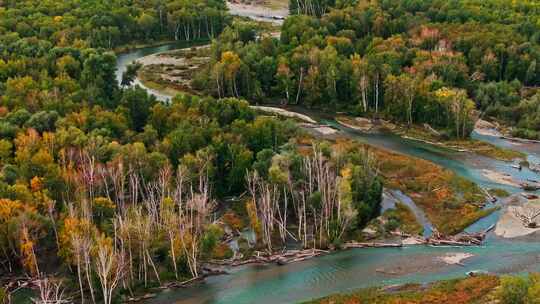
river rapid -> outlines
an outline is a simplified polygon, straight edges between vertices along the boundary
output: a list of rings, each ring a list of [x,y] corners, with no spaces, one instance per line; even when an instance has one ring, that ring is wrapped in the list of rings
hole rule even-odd
[[[210,277],[202,283],[187,288],[166,290],[146,303],[288,303],[305,301],[334,293],[351,291],[362,287],[408,283],[414,282],[421,283],[464,276],[467,271],[482,270],[499,274],[540,271],[540,238],[534,236],[520,239],[501,239],[490,233],[482,247],[436,247],[412,245],[401,248],[385,248],[355,249],[338,252],[285,266],[267,265],[252,265],[239,267],[228,270],[230,274]],[[519,172],[508,163],[466,153],[458,152],[384,133],[372,134],[362,133],[339,125],[331,117],[311,115],[314,119],[339,130],[339,134],[378,147],[431,161],[475,182],[485,188],[501,188],[513,193],[522,192],[518,188],[491,181],[482,174],[482,170],[488,169],[508,174],[519,180],[539,179],[537,174],[525,168]],[[141,49],[118,55],[117,68],[117,78],[120,83],[122,74],[130,63],[142,57],[152,54],[187,47],[184,42]],[[490,142],[498,146],[512,148],[526,153],[529,161],[536,163],[540,163],[540,144],[519,144],[496,137],[487,136],[474,133],[473,138]],[[480,231],[497,222],[501,212],[495,212],[467,228],[469,232]],[[475,256],[464,261],[463,266],[446,264],[440,258],[457,253],[470,253]],[[167,102],[172,97],[147,88],[137,80],[135,84],[146,89],[160,100]]]

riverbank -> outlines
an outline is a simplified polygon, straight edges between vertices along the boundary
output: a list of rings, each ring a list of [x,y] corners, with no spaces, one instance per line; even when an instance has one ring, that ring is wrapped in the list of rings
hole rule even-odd
[[[526,160],[526,155],[519,151],[498,147],[492,144],[482,141],[472,139],[460,140],[443,140],[441,135],[435,130],[428,125],[421,126],[415,125],[409,127],[402,125],[396,124],[383,120],[379,120],[375,121],[370,119],[359,117],[355,118],[341,115],[335,118],[337,122],[349,128],[363,132],[389,132],[400,136],[406,139],[418,141],[432,145],[446,148],[458,152],[471,153],[503,161]],[[483,129],[479,129],[480,134],[491,134]]]
[[[166,51],[161,53],[153,54],[140,58],[136,61],[142,65],[137,75],[139,81],[145,86],[165,94],[172,96],[182,93],[199,94],[191,86],[192,76],[201,70],[207,63],[209,59],[208,54],[209,49],[208,41],[199,41],[186,48],[177,50]]]
[[[501,283],[498,277],[490,275],[480,275],[480,276],[444,281],[425,285],[419,284],[410,284],[358,290],[349,294],[344,294],[334,295],[320,299],[306,302],[304,303],[317,304],[361,303],[377,303],[381,304],[400,303],[418,304],[423,303],[440,304],[457,303],[479,303],[483,304],[492,303],[499,303],[493,300],[497,298],[496,292]]]
[[[260,4],[249,4],[243,3],[236,1],[227,1],[227,6],[231,14],[232,15],[249,18],[253,20],[272,23],[276,25],[282,25],[285,19],[289,15],[288,6],[288,2],[281,0],[268,0]]]
[[[146,48],[155,47],[172,44],[178,42],[178,41],[168,39],[164,39],[164,40],[153,41],[149,42],[141,42],[133,43],[114,48],[113,51],[114,53],[119,54],[130,52]]]
[[[370,147],[369,149],[379,161],[379,169],[386,182],[387,187],[400,190],[412,199],[427,215],[429,219],[441,233],[449,235],[456,234],[481,218],[486,216],[495,210],[482,208],[486,200],[485,195],[477,185],[463,178],[448,170],[428,161]]]
[[[538,222],[538,216],[540,213],[540,200],[527,200],[520,197],[515,197],[504,209],[495,229],[495,234],[500,237],[507,238],[516,238],[529,236],[540,232],[540,226]]]
[[[518,143],[540,143],[540,140],[536,139],[516,137],[512,136],[511,127],[502,124],[497,122],[492,122],[485,120],[479,119],[475,127],[475,131],[483,135],[496,137],[508,140],[508,141]]]

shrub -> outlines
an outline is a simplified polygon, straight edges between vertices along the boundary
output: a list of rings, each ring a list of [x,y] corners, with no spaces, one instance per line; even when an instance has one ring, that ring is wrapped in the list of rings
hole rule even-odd
[[[501,280],[500,299],[502,304],[524,304],[528,293],[529,285],[529,280],[523,277],[519,277],[503,276]]]
[[[400,225],[400,223],[397,219],[393,218],[390,218],[385,224],[384,226],[386,231],[393,231],[397,229]]]
[[[529,277],[529,285],[530,285],[528,289],[526,303],[529,304],[540,304],[540,274],[530,274]]]

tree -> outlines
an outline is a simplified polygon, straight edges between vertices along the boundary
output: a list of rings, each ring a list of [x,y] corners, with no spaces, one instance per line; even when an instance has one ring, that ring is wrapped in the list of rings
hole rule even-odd
[[[351,58],[351,64],[353,69],[353,73],[352,78],[354,82],[354,86],[358,92],[357,95],[360,96],[359,100],[361,100],[361,105],[363,112],[368,112],[368,103],[367,96],[369,85],[368,70],[368,66],[366,60],[361,58],[361,56],[357,54],[353,54]]]
[[[237,82],[236,78],[242,64],[241,60],[237,54],[231,51],[227,51],[222,54],[220,63],[223,67],[223,71],[225,78],[225,80],[229,82],[231,87],[230,88],[231,94],[237,97],[239,97],[237,86]]]
[[[138,132],[142,131],[147,122],[150,115],[151,108],[157,103],[156,99],[153,95],[149,95],[146,90],[138,87],[125,90],[121,100],[120,105],[124,106],[127,110],[127,115],[130,121],[130,127],[134,130]]]
[[[124,87],[130,86],[136,78],[138,72],[142,66],[143,65],[137,62],[133,63],[128,65],[126,69],[127,70],[123,72],[122,76],[121,85]]]
[[[91,101],[97,104],[109,107],[115,107],[115,102],[114,93],[117,89],[117,84],[115,70],[116,56],[112,53],[102,53],[90,52],[84,62],[81,78],[81,82]]]
[[[440,102],[448,109],[448,113],[453,114],[454,118],[453,125],[456,137],[462,139],[467,137],[471,131],[475,121],[473,116],[474,106],[474,102],[467,97],[467,93],[463,90],[450,89],[446,88],[437,90],[436,95]]]
[[[113,244],[113,240],[105,236],[102,235],[97,238],[96,243],[93,248],[94,261],[95,269],[99,279],[101,286],[103,301],[106,304],[111,304],[113,299],[113,294],[124,274],[124,256],[117,252]]]
[[[147,39],[152,36],[151,35],[158,22],[157,21],[155,17],[147,13],[143,12],[137,19],[137,23],[144,33],[145,37],[145,39]]]
[[[385,80],[385,97],[386,107],[390,112],[392,116],[406,121],[408,126],[411,127],[413,123],[413,118],[414,102],[417,94],[418,80],[407,74],[402,74],[398,76],[389,75]]]
[[[293,83],[292,79],[292,75],[293,76],[286,58],[282,57],[280,57],[276,74],[276,78],[277,78],[279,84],[279,88],[285,92],[286,102],[287,105],[290,101],[290,91]]]
[[[368,69],[373,78],[374,86],[375,109],[375,113],[379,113],[380,99],[381,95],[380,92],[381,88],[381,84],[389,70],[389,66],[386,64],[382,55],[377,53],[373,53],[368,55]]]

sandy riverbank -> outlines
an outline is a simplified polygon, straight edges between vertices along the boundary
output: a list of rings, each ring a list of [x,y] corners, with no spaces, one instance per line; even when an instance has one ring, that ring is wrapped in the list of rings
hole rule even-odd
[[[483,170],[482,171],[482,175],[492,181],[498,183],[510,186],[519,188],[521,187],[518,181],[512,178],[510,175],[495,171],[486,169],[485,169]]]
[[[262,106],[251,106],[251,108],[264,112],[278,115],[286,117],[299,119],[305,122],[313,124],[316,124],[317,122],[309,116],[295,112],[289,111],[281,108]]]
[[[440,260],[447,264],[452,265],[461,265],[463,261],[474,256],[473,254],[467,253],[447,253],[446,255],[439,257]]]
[[[482,135],[496,137],[506,139],[510,144],[515,145],[532,144],[536,144],[540,143],[540,140],[529,139],[516,137],[512,137],[506,129],[504,133],[500,131],[501,127],[493,123],[481,119],[476,122],[474,131],[479,134]]]
[[[478,134],[483,135],[497,137],[502,137],[503,135],[497,130],[497,126],[494,124],[490,122],[480,119],[476,122],[475,126],[475,130]]]
[[[465,260],[466,260],[475,256],[469,253],[451,252],[441,255],[421,254],[413,258],[406,258],[398,263],[391,263],[391,265],[378,268],[374,271],[384,274],[394,276],[404,275],[414,273],[426,273],[435,272],[446,267],[456,265],[463,265]]]
[[[283,24],[285,18],[288,16],[289,12],[287,7],[271,8],[260,5],[250,5],[238,3],[227,2],[227,6],[229,10],[231,15],[246,17],[258,21],[270,22],[279,25]]]
[[[175,50],[171,50],[163,52],[153,54],[137,59],[136,61],[144,66],[153,65],[174,65],[185,64],[188,59],[183,56],[173,56],[173,54],[178,53],[184,49],[177,49]],[[206,45],[196,46],[184,48],[190,50],[198,50],[208,48],[211,46],[207,43]],[[202,58],[207,58],[206,56]]]
[[[495,235],[505,238],[514,238],[526,236],[540,231],[540,227],[538,228],[529,228],[524,225],[521,219],[518,218],[518,214],[534,214],[540,211],[540,200],[535,200],[533,201],[529,201],[519,205],[507,206],[503,212],[499,220],[495,229]]]

